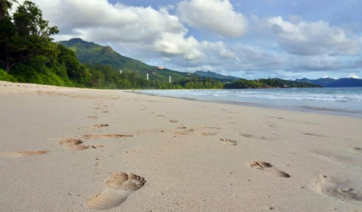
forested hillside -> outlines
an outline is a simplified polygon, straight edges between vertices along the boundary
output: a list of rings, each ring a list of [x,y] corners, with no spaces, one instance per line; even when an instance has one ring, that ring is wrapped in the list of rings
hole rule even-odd
[[[241,79],[237,81],[232,83],[230,83],[225,85],[224,88],[232,89],[251,88],[289,88],[294,87],[298,88],[313,87],[321,87],[321,86],[313,84],[301,82],[297,82],[288,80],[276,79],[267,79],[251,80]]]
[[[139,61],[122,55],[114,51],[111,47],[107,46],[101,46],[92,42],[83,41],[83,40],[79,38],[75,38],[68,41],[64,41],[58,42],[61,44],[74,51],[76,55],[80,62],[84,63],[97,64],[108,65],[117,70],[121,70],[125,73],[130,73],[135,72],[136,76],[143,78],[145,78],[148,73],[150,81],[164,83],[169,81],[169,76],[171,76],[173,81],[176,81],[182,79],[190,79],[194,77],[198,78],[199,76],[194,74],[176,71],[161,67],[157,67],[148,65]]]

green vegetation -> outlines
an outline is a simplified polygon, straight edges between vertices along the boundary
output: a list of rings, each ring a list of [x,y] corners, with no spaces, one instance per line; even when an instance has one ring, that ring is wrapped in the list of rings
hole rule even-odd
[[[216,72],[206,71],[208,72],[204,71],[197,71],[193,73],[202,77],[207,77],[219,80],[219,81],[228,82],[232,82],[238,80],[239,80],[239,78],[231,76],[227,76],[215,73]]]
[[[11,75],[7,74],[4,70],[0,69],[0,81],[6,81],[13,82],[17,82],[17,79]]]
[[[17,64],[28,61],[35,57],[42,57],[45,61],[53,59],[57,54],[57,45],[51,42],[50,36],[59,32],[57,27],[48,27],[48,21],[42,20],[42,12],[37,8],[35,4],[29,1],[25,1],[22,5],[19,6],[12,17],[7,13],[0,21],[0,60],[4,66],[6,72],[8,73]]]
[[[241,79],[235,82],[231,83],[225,85],[224,88],[229,89],[251,88],[282,88],[295,87],[299,88],[308,87],[321,87],[321,86],[308,83],[302,83],[293,81],[278,79],[272,79],[268,78],[270,79],[251,80]]]

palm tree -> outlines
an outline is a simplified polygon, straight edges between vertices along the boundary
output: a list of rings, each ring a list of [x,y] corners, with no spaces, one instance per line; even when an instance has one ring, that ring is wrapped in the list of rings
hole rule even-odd
[[[11,8],[12,4],[13,3],[18,1],[14,0],[0,0],[0,20],[4,18],[8,13],[8,10]]]

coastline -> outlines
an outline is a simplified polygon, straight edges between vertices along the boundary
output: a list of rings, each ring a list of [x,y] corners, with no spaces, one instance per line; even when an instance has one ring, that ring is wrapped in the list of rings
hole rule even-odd
[[[133,173],[148,180],[142,187],[128,195],[124,201],[106,211],[316,211],[358,211],[362,206],[362,187],[360,180],[362,153],[362,119],[358,118],[292,111],[250,106],[198,101],[186,101],[182,99],[145,95],[125,91],[81,89],[29,84],[0,82],[0,136],[0,164],[2,180],[0,187],[0,204],[5,211],[90,211],[89,202],[108,188],[105,182],[111,173],[120,172]],[[68,139],[80,139],[83,143],[76,146],[62,146],[60,142]]]
[[[194,101],[209,102],[210,102],[226,104],[256,107],[274,109],[280,110],[311,113],[321,114],[332,115],[352,117],[358,118],[362,118],[362,113],[358,111],[349,111],[345,110],[328,108],[324,107],[310,106],[305,106],[299,105],[301,106],[279,105],[267,104],[252,102],[240,101],[214,100],[210,100],[200,99],[189,97],[180,97],[169,95],[159,95],[150,93],[146,93],[142,91],[134,93],[148,95],[157,97],[163,97],[188,100]]]

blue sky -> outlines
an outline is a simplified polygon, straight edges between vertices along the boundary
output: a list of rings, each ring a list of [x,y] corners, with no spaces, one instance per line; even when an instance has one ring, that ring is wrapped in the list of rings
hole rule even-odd
[[[55,36],[55,40],[65,40],[77,37],[104,45],[108,45],[121,54],[140,60],[151,65],[161,66],[180,71],[189,72],[200,70],[206,71],[210,70],[218,73],[251,79],[259,78],[278,77],[288,79],[293,79],[305,77],[312,78],[319,78],[327,76],[334,78],[349,77],[362,77],[362,14],[360,10],[362,6],[362,0],[338,0],[334,1],[326,0],[260,0],[256,1],[244,0],[155,0],[151,1],[139,0],[34,0],[43,11],[44,17],[50,20],[50,24],[58,26],[61,31],[59,35]]]

